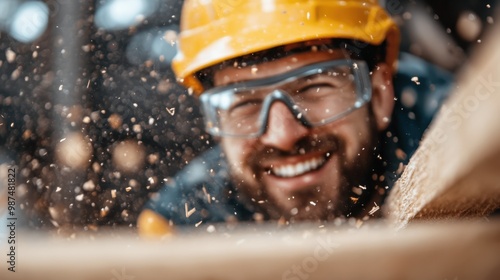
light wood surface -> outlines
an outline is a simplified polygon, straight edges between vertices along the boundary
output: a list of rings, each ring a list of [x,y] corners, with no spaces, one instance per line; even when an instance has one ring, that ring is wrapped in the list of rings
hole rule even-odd
[[[161,241],[148,242],[131,235],[97,237],[93,240],[77,236],[75,240],[38,238],[33,235],[22,237],[19,242],[17,272],[12,273],[3,268],[0,272],[0,279],[51,279],[93,280],[200,279],[399,279],[497,279],[500,274],[500,220],[492,222],[474,222],[446,224],[417,224],[398,232],[384,226],[369,226],[356,230],[334,227],[273,231],[265,227],[258,230],[226,233],[218,233],[175,237]]]
[[[489,36],[485,46],[477,50],[472,62],[457,79],[457,87],[451,97],[441,110],[425,136],[419,148],[411,159],[402,176],[393,189],[385,205],[386,214],[397,228],[403,227],[413,220],[424,219],[438,220],[487,216],[496,209],[500,208],[500,48],[500,36]],[[500,29],[492,29],[495,33]]]

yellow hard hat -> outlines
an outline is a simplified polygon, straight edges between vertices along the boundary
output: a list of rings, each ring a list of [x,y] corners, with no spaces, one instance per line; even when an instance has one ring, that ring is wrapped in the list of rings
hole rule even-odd
[[[178,40],[178,52],[172,63],[172,67],[179,81],[188,87],[192,88],[196,94],[201,94],[203,88],[200,82],[196,77],[196,72],[218,64],[226,60],[284,45],[318,39],[337,38],[358,40],[372,45],[378,45],[385,41],[387,45],[386,56],[386,63],[395,70],[399,44],[399,29],[391,18],[376,0],[190,0],[186,0],[183,7],[181,18],[181,30]]]

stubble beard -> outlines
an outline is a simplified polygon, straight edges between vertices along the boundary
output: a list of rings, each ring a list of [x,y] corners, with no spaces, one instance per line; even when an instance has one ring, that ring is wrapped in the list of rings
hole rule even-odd
[[[298,142],[292,152],[285,152],[263,146],[254,146],[253,152],[245,157],[244,162],[248,165],[239,172],[232,172],[233,180],[242,203],[249,205],[254,211],[263,214],[265,218],[271,220],[284,219],[288,221],[330,221],[338,217],[356,217],[363,209],[373,193],[373,187],[369,180],[374,172],[373,166],[374,160],[379,151],[375,150],[377,135],[376,129],[372,123],[370,129],[370,136],[360,144],[360,148],[354,158],[347,158],[346,143],[337,137],[332,135],[306,137]],[[296,155],[301,152],[326,151],[335,149],[335,157],[328,160],[337,160],[338,169],[328,172],[337,172],[336,181],[318,186],[311,186],[307,190],[295,193],[288,196],[278,197],[271,195],[268,190],[273,187],[264,185],[262,179],[264,172],[259,164],[262,160]],[[354,193],[353,189],[361,186],[362,194]]]

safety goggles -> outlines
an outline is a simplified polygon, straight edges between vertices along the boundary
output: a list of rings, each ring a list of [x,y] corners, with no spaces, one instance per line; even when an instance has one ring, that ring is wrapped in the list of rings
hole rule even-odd
[[[314,127],[328,124],[341,118],[361,107],[371,99],[371,82],[367,65],[364,61],[355,61],[347,60],[333,60],[309,65],[281,74],[266,78],[236,83],[226,86],[216,87],[203,93],[200,98],[205,119],[205,125],[208,132],[214,136],[231,137],[257,137],[266,132],[271,105],[278,101],[285,104],[295,118],[303,125],[307,127]]]

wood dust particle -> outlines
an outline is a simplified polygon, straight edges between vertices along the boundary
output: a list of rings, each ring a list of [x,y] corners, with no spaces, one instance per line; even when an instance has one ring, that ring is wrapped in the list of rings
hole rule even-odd
[[[188,204],[186,202],[185,204],[185,208],[186,218],[189,218],[192,214],[196,212],[196,208],[193,208],[189,210]]]

